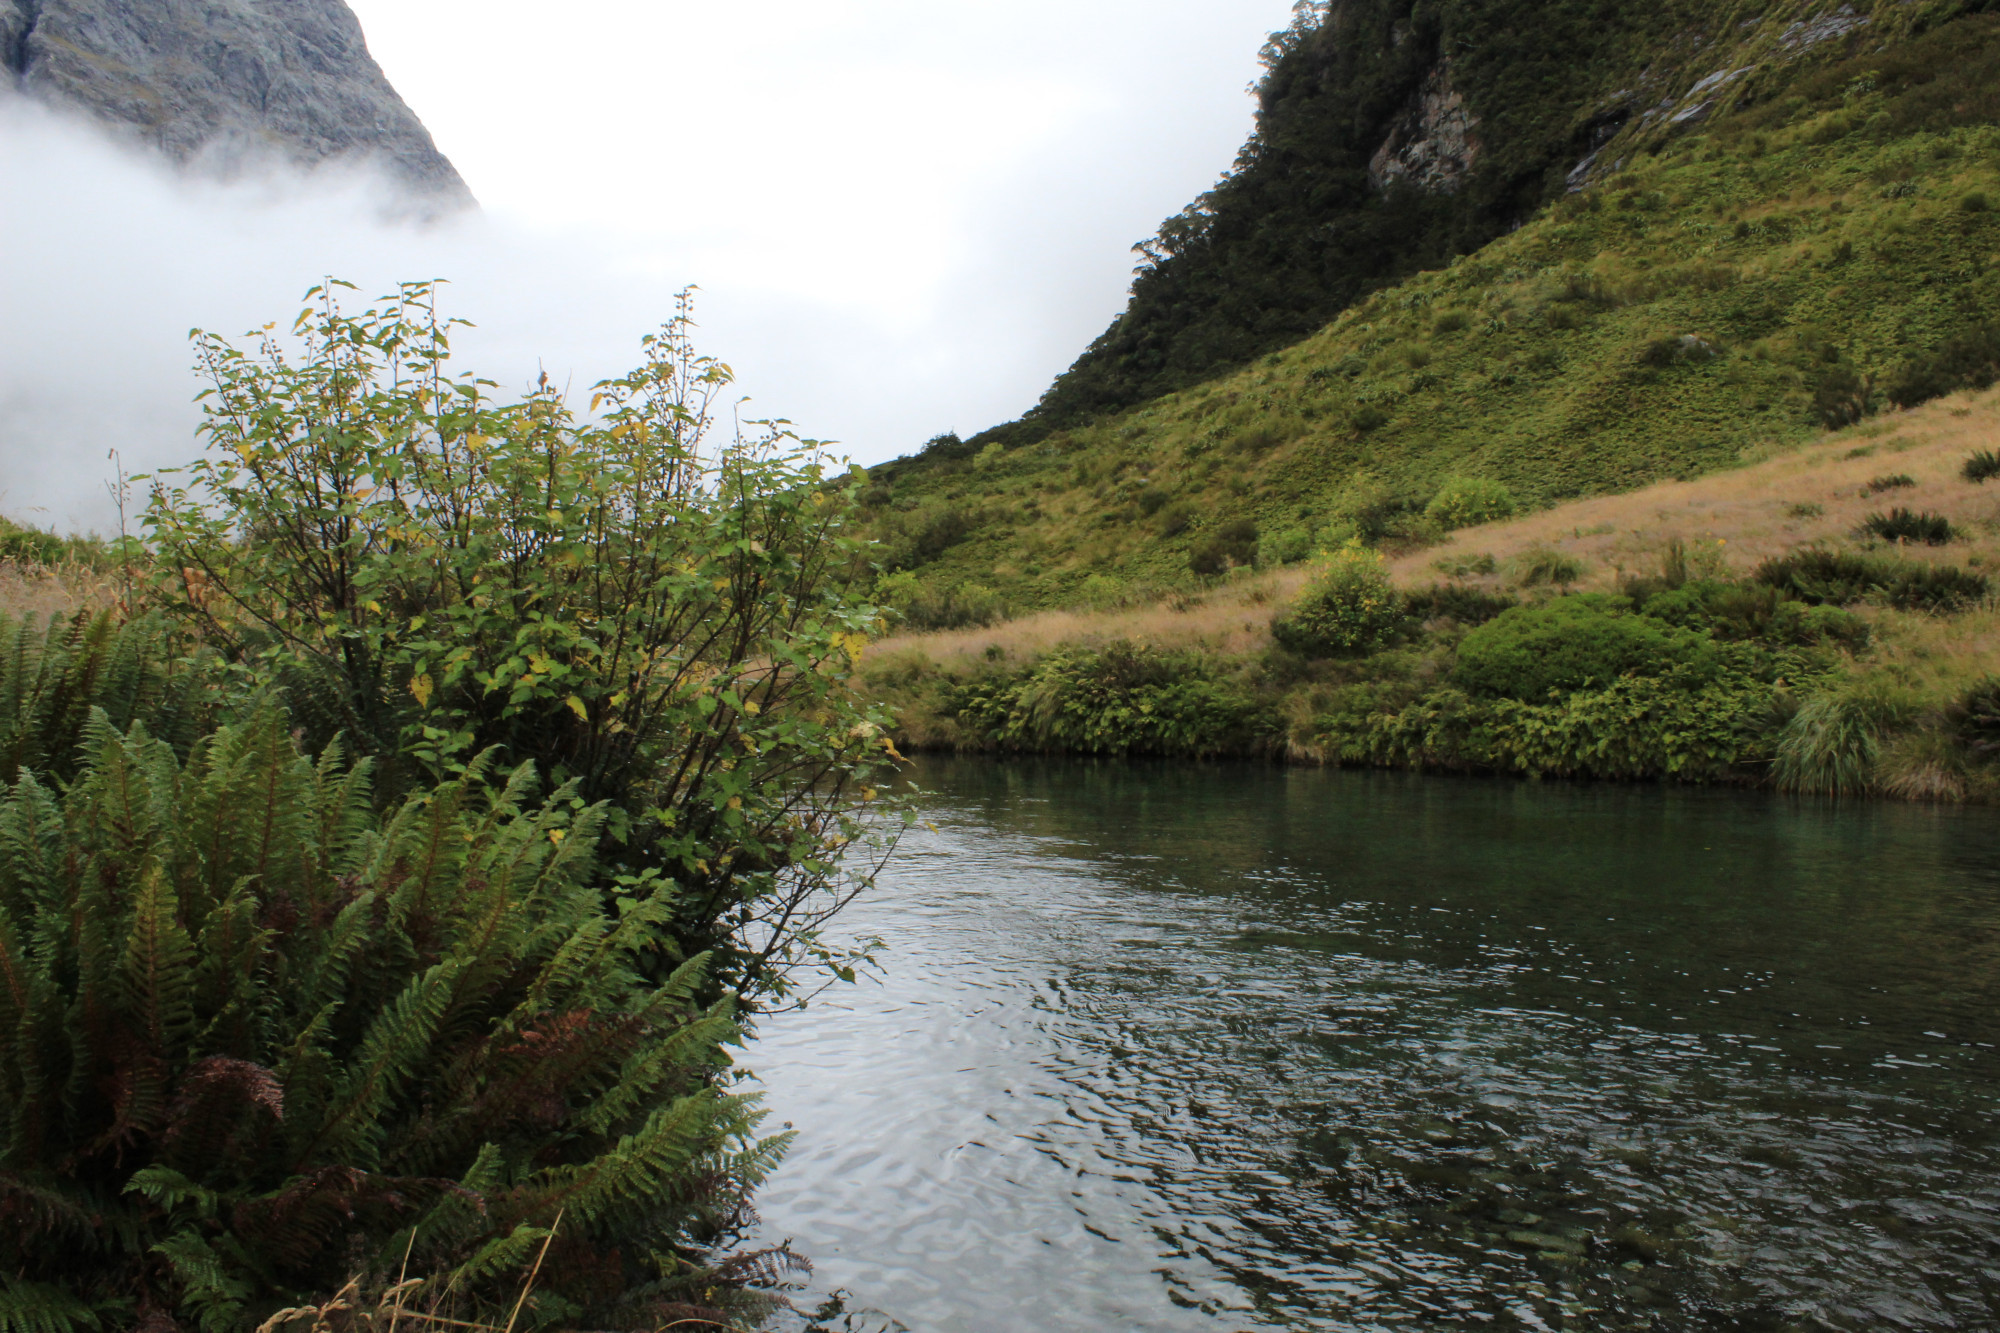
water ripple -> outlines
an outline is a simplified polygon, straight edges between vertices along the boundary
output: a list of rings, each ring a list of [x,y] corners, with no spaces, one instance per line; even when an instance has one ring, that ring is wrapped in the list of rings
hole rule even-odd
[[[818,1294],[840,1288],[916,1330],[1504,1329],[1985,1329],[2000,1326],[2000,1023],[2000,833],[1989,815],[1801,806],[1740,794],[1404,779],[1364,774],[959,763],[927,766],[930,822],[845,929],[891,942],[884,976],[767,1024],[750,1052],[776,1113],[803,1134],[759,1202],[770,1238],[791,1238],[816,1261]]]

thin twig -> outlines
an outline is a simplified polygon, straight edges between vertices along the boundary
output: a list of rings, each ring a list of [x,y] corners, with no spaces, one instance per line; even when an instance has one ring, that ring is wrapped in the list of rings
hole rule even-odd
[[[416,1228],[413,1224],[411,1228],[404,1255],[400,1266],[394,1305],[392,1307],[388,1333],[394,1333],[400,1316],[402,1303],[406,1292],[404,1284],[407,1277],[407,1270],[410,1254],[413,1248]]]
[[[511,1314],[504,1333],[513,1333],[518,1316],[532,1290],[549,1247],[560,1225],[564,1210],[559,1210],[545,1239],[532,1270]]]

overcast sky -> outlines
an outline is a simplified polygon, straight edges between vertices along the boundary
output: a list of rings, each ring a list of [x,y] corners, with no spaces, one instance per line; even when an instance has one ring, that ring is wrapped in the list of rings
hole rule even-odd
[[[794,0],[758,4],[641,0],[352,0],[377,59],[484,204],[480,217],[420,235],[374,226],[363,184],[322,180],[306,195],[183,183],[18,110],[1,127],[0,254],[0,509],[62,525],[99,523],[103,447],[115,440],[142,467],[190,451],[186,328],[238,329],[293,314],[300,291],[327,271],[379,288],[405,276],[451,277],[453,309],[482,323],[480,371],[524,384],[539,365],[579,385],[626,367],[680,284],[699,283],[703,345],[731,362],[757,406],[869,463],[907,452],[940,430],[973,431],[1020,414],[1120,309],[1133,261],[1128,248],[1213,182],[1250,130],[1259,45],[1289,18],[1290,0]]]

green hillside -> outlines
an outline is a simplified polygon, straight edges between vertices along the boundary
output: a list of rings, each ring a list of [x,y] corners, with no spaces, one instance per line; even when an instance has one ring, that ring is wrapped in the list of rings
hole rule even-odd
[[[1748,449],[1800,441],[1874,411],[1993,379],[2000,353],[2000,17],[1953,5],[1878,6],[1671,4],[1421,9],[1360,0],[1329,15],[1310,10],[1272,46],[1258,134],[1227,181],[1168,229],[1125,314],[1024,422],[875,468],[865,497],[895,602],[929,625],[1185,586],[1232,566],[1290,561],[1352,534],[1391,546],[1434,540],[1453,515],[1429,504],[1448,484],[1497,483],[1524,508],[1732,465]],[[1366,164],[1439,106],[1434,76],[1445,66],[1481,146],[1450,189],[1370,185]],[[1579,191],[1563,183],[1579,159],[1608,134]]]

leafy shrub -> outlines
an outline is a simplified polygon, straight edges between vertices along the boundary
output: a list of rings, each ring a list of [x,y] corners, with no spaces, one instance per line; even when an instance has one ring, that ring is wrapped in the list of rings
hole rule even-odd
[[[2000,377],[2000,324],[1979,324],[1952,338],[1934,353],[1907,361],[1892,378],[1886,390],[1888,398],[1899,407],[1909,407],[1961,389],[1986,389]]]
[[[706,1246],[738,1222],[747,1192],[775,1160],[785,1140],[754,1140],[755,1104],[714,1086],[734,1026],[728,1005],[696,1006],[707,958],[661,952],[680,888],[657,874],[606,879],[594,861],[610,808],[579,801],[576,781],[530,806],[531,768],[488,788],[482,759],[461,780],[413,793],[386,822],[371,813],[369,764],[301,757],[284,714],[271,706],[198,742],[184,763],[140,725],[121,736],[101,716],[88,727],[77,780],[59,789],[24,771],[0,807],[0,1082],[8,1108],[0,1249],[11,1326],[54,1330],[149,1325],[238,1330],[336,1289],[354,1273],[438,1275],[410,1304],[451,1298],[458,1314],[496,1320],[561,1215],[526,1318],[532,1326],[615,1327],[712,1312],[720,1282]]]
[[[342,312],[333,286],[313,291],[296,354],[274,339],[249,352],[204,334],[206,456],[180,477],[157,480],[146,520],[161,557],[155,595],[258,681],[283,688],[314,745],[340,732],[373,757],[389,795],[464,773],[490,747],[610,804],[609,839],[628,870],[662,873],[682,886],[674,935],[687,952],[714,950],[716,984],[756,997],[782,991],[793,968],[815,957],[817,923],[844,901],[840,851],[863,832],[851,798],[886,759],[879,716],[847,689],[855,654],[880,617],[853,581],[868,566],[865,544],[844,534],[852,480],[829,477],[815,453],[777,425],[719,447],[708,433],[729,369],[693,350],[688,306],[646,344],[643,366],[598,388],[583,420],[549,387],[507,404],[449,366],[451,323],[435,315],[431,286],[414,283],[358,317]]]
[[[1812,411],[1816,421],[1829,429],[1840,429],[1857,423],[1874,412],[1874,385],[1872,376],[1863,376],[1849,366],[1836,364],[1822,372],[1814,388]]]
[[[1507,575],[1516,587],[1529,588],[1547,586],[1566,587],[1578,581],[1586,571],[1586,566],[1581,559],[1550,547],[1538,546],[1523,551],[1508,562]]]
[[[1972,191],[1961,197],[1959,201],[1959,207],[1961,211],[1970,214],[1984,213],[1990,208],[1990,202],[1988,196],[1981,191]]]
[[[1629,673],[1660,676],[1677,667],[1695,669],[1713,663],[1713,647],[1704,637],[1623,610],[1618,601],[1597,594],[1582,594],[1508,610],[1468,633],[1459,646],[1453,680],[1473,694],[1537,701],[1594,684],[1601,688]]]
[[[1161,509],[1157,515],[1156,530],[1162,538],[1170,539],[1188,530],[1194,522],[1195,512],[1190,504],[1183,501],[1170,504]]]
[[[1823,516],[1824,508],[1821,504],[1814,502],[1800,502],[1791,504],[1786,507],[1787,516],[1796,519],[1809,519]]]
[[[1977,450],[1967,458],[1962,469],[1962,475],[1966,480],[1979,484],[2000,474],[2000,454],[1992,450]]]
[[[1171,494],[1167,489],[1156,485],[1149,485],[1140,491],[1137,497],[1137,503],[1143,515],[1151,517],[1159,512],[1169,501]]]
[[[927,563],[935,560],[970,535],[971,524],[960,510],[948,506],[918,514],[909,535],[909,550],[911,563]]]
[[[1066,649],[1047,655],[1016,677],[978,680],[958,688],[949,703],[961,725],[986,744],[1009,750],[1200,757],[1244,745],[1254,715],[1250,703],[1236,688],[1216,678],[1210,664],[1197,654],[1163,652],[1119,642],[1102,650]]]
[[[1875,598],[1900,609],[1946,613],[1961,610],[1986,598],[1989,587],[1986,576],[1952,567],[1846,553],[1813,546],[1764,561],[1753,577],[1805,603],[1844,605]]]
[[[1722,640],[1760,641],[1776,645],[1808,646],[1828,644],[1855,649],[1867,643],[1869,632],[1865,621],[1835,606],[1811,605],[1785,598],[1779,588],[1764,584],[1741,584],[1699,579],[1650,597],[1642,606],[1643,615],[1683,629],[1705,631]]]
[[[1976,683],[1966,689],[1948,711],[1948,720],[1954,734],[1967,753],[1982,762],[2000,758],[2000,676],[1992,676]]]
[[[1518,599],[1513,596],[1455,583],[1433,585],[1427,589],[1407,594],[1404,603],[1407,614],[1418,619],[1447,619],[1466,626],[1482,624],[1518,604]]]
[[[1390,418],[1387,413],[1372,405],[1362,405],[1351,416],[1351,425],[1356,432],[1366,434],[1378,429],[1387,424]]]
[[[1362,655],[1381,646],[1395,634],[1406,618],[1401,598],[1391,585],[1380,554],[1353,542],[1330,557],[1325,567],[1303,591],[1288,613],[1272,621],[1272,636],[1280,646],[1309,658]]]
[[[1869,494],[1879,494],[1896,489],[1913,487],[1917,484],[1913,478],[1906,474],[1892,474],[1873,478],[1867,484],[1866,489]]]
[[[1392,709],[1336,709],[1318,718],[1315,748],[1340,761],[1609,779],[1668,778],[1691,781],[1712,780],[1767,758],[1760,727],[1770,690],[1762,681],[1731,672],[1714,673],[1677,665],[1656,676],[1624,676],[1600,688],[1573,691],[1557,700],[1534,702],[1476,697],[1446,687]]]
[[[1899,507],[1886,514],[1872,514],[1864,520],[1861,530],[1865,535],[1900,544],[1945,545],[1953,539],[1955,533],[1946,517],[1928,511],[1918,512]]]
[[[1254,522],[1245,518],[1227,522],[1203,534],[1190,552],[1189,569],[1196,574],[1210,576],[1220,574],[1233,567],[1254,566],[1258,550],[1258,531]]]
[[[1483,478],[1453,477],[1447,480],[1426,506],[1424,515],[1447,531],[1494,521],[1511,516],[1516,509],[1512,492],[1503,483]]]

